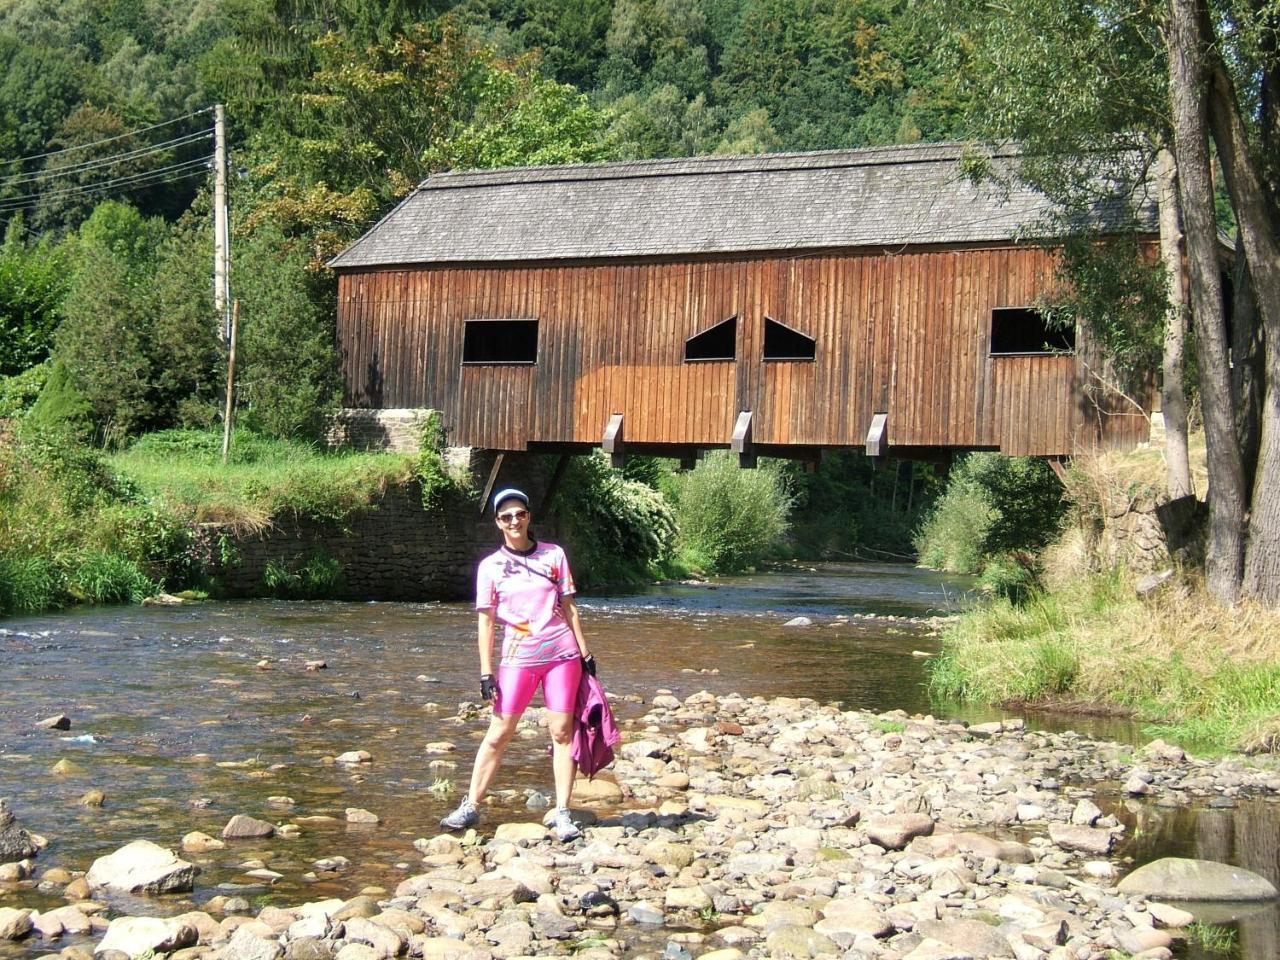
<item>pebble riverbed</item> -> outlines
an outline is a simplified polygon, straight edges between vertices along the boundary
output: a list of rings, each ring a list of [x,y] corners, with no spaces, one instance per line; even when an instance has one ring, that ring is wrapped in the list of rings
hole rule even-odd
[[[107,870],[42,869],[38,855],[0,871],[0,933],[29,956],[114,960],[171,952],[177,960],[362,960],[513,957],[650,958],[824,957],[923,960],[1011,957],[1021,960],[1088,960],[1185,955],[1186,931],[1199,910],[1126,888],[1131,865],[1115,854],[1126,826],[1104,808],[1103,794],[1139,797],[1158,808],[1227,807],[1279,795],[1280,773],[1242,758],[1200,760],[1158,740],[1141,748],[1064,733],[1028,730],[1019,719],[967,725],[916,715],[849,711],[803,699],[658,692],[626,724],[616,765],[575,792],[575,812],[585,835],[566,845],[551,839],[537,812],[461,835],[426,836],[404,846],[405,877],[397,886],[255,910],[245,896],[219,895],[198,904],[175,891],[153,898],[112,894]],[[198,867],[205,851],[221,844],[242,846],[246,873],[267,876],[294,838],[314,828],[306,817],[292,818],[282,797],[278,808],[241,811],[265,822],[275,835],[245,840],[188,834],[177,856]],[[315,876],[340,875],[345,866],[338,855],[308,865]],[[540,737],[534,710],[524,722],[524,736]],[[461,710],[457,726],[475,724],[474,712]],[[377,764],[377,755],[355,756],[348,764]],[[38,833],[31,816],[19,823]]]

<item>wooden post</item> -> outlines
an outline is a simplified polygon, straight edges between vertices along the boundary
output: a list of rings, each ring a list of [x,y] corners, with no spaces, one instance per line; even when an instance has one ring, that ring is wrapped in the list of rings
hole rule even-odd
[[[214,302],[219,320],[219,335],[223,340],[229,336],[227,311],[229,291],[229,220],[226,189],[226,163],[225,107],[219,103],[215,107],[214,222]]]
[[[224,432],[222,450],[222,461],[224,465],[228,462],[233,416],[234,384],[238,327],[238,318],[240,302],[237,298],[232,305],[230,330],[225,410],[224,411]]]

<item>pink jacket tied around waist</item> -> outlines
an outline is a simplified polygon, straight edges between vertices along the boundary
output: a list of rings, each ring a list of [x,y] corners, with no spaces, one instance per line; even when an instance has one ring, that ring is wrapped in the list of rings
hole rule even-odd
[[[614,760],[613,748],[621,742],[621,736],[599,679],[583,671],[578,690],[575,710],[576,722],[572,743],[572,756],[579,770],[589,778]]]

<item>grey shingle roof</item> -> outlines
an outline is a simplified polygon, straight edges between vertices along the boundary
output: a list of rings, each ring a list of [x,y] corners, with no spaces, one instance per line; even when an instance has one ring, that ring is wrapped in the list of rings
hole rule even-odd
[[[965,145],[953,143],[871,149],[736,157],[711,157],[444,173],[430,177],[372,229],[329,264],[337,268],[416,263],[515,261],[681,255],[846,247],[998,241],[1040,234],[1051,207],[1043,196],[1017,184],[1008,190],[971,182],[959,172]],[[1116,227],[1132,222],[1124,204],[1102,204],[1093,214],[1094,223]],[[1016,150],[997,150],[988,154],[995,169],[1007,171],[1017,158]],[[1144,229],[1155,230],[1155,210],[1147,203],[1137,212]]]

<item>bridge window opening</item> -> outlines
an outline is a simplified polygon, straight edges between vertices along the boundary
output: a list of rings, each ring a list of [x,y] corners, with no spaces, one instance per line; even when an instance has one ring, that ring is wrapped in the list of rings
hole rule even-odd
[[[538,321],[534,319],[478,319],[465,321],[462,364],[486,365],[509,364],[535,364],[537,359],[538,335]]]
[[[734,315],[710,328],[685,340],[684,362],[699,361],[719,361],[736,359],[736,334],[737,316]]]
[[[991,356],[1006,355],[1049,355],[1075,352],[1075,324],[1062,327],[1052,324],[1042,311],[1028,307],[999,307],[992,310],[990,352]]]
[[[773,319],[765,316],[764,352],[763,359],[767,361],[811,361],[816,359],[816,340]]]

